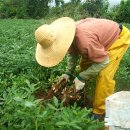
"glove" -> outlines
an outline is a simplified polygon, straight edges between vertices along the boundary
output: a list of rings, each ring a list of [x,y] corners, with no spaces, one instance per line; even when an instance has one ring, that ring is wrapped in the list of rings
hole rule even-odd
[[[85,85],[85,83],[81,81],[76,77],[74,80],[76,92],[83,89]]]
[[[67,74],[62,74],[61,77],[61,79],[65,79],[66,81],[66,83],[69,79],[71,77]]]

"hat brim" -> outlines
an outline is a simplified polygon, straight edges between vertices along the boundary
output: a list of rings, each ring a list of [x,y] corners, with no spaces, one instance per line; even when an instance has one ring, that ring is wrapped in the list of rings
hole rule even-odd
[[[46,49],[42,48],[42,46],[38,43],[37,42],[36,53],[36,59],[39,64],[46,67],[52,67],[58,64],[62,61],[66,54],[68,50],[72,43],[75,33],[75,24],[74,20],[68,17],[64,17],[60,18],[54,21],[51,25],[56,32],[57,30],[57,36],[55,41],[52,46]]]

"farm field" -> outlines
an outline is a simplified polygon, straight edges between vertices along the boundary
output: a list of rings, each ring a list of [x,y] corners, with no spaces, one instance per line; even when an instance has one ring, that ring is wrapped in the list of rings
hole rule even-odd
[[[103,126],[103,122],[94,121],[94,120],[88,117],[92,109],[82,108],[75,104],[69,107],[64,107],[62,103],[61,103],[54,97],[49,103],[43,102],[35,98],[35,92],[39,89],[45,89],[49,87],[64,71],[66,66],[66,59],[61,63],[55,67],[51,68],[45,68],[37,64],[35,57],[35,51],[36,43],[35,39],[34,34],[35,29],[40,25],[47,22],[43,20],[27,20],[19,19],[21,20],[13,19],[0,20],[0,130],[44,130],[95,130]],[[115,77],[116,83],[117,81],[116,87],[116,91],[126,90],[130,90],[130,50],[129,48],[120,64],[119,68]],[[87,90],[91,93],[93,93],[93,87],[94,81],[92,81],[88,84],[91,89]],[[125,25],[130,29],[130,23]]]

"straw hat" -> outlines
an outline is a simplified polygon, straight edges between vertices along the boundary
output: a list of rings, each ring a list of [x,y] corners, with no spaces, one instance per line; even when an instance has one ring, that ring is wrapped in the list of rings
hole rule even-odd
[[[43,25],[38,28],[35,32],[35,37],[37,42],[36,53],[36,59],[39,64],[46,67],[51,67],[56,65],[60,62],[62,61],[66,54],[73,40],[75,33],[75,24],[74,20],[68,17],[63,17],[56,20],[52,23],[50,25],[46,24]]]

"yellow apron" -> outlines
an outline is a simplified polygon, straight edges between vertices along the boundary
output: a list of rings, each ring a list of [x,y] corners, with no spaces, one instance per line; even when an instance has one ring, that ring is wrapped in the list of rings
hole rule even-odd
[[[105,113],[105,101],[106,97],[107,97],[114,93],[115,84],[115,80],[113,79],[116,72],[118,68],[120,62],[123,56],[127,50],[130,43],[130,32],[127,28],[123,26],[122,32],[121,33],[119,37],[112,45],[108,50],[109,54],[110,61],[108,65],[100,72],[97,78],[96,85],[95,96],[93,104],[93,112],[97,114],[101,114]],[[88,68],[92,63],[93,62],[88,61],[88,62],[85,60],[81,60],[80,66],[82,71]]]

